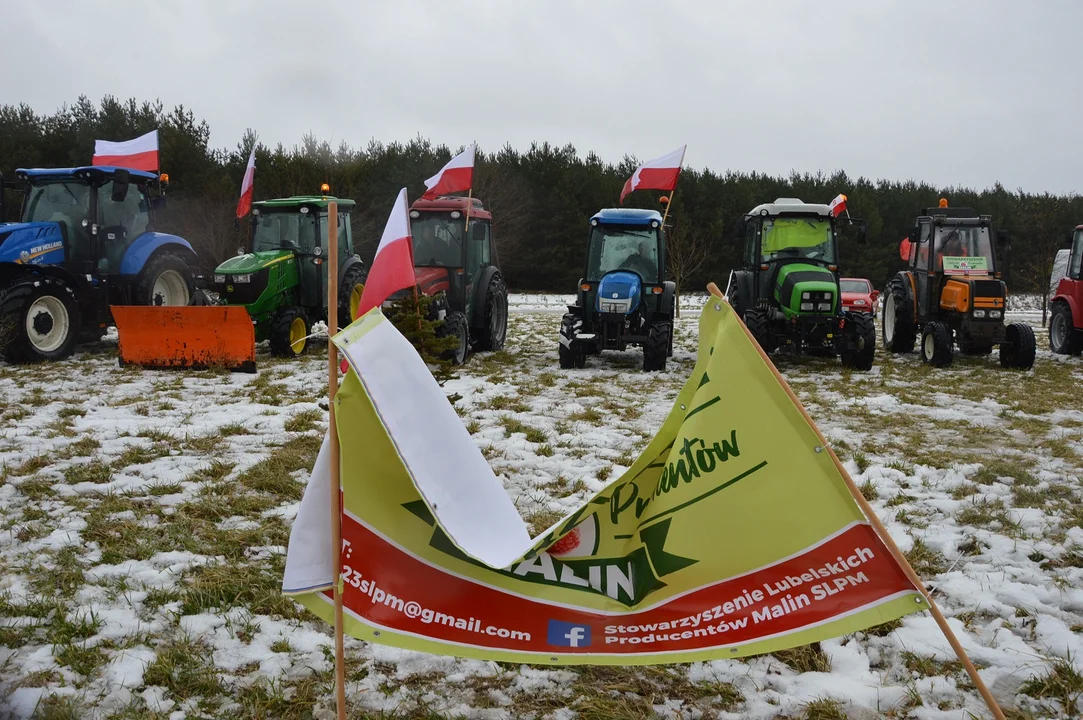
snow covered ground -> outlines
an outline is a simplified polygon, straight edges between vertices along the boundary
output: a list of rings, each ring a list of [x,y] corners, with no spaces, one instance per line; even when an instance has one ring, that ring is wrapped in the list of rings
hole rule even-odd
[[[326,423],[325,358],[316,352],[298,362],[277,362],[260,349],[260,374],[171,373],[119,368],[109,342],[57,365],[0,368],[0,716],[58,718],[326,717],[333,704],[329,629],[278,593],[289,528]],[[930,370],[915,356],[879,356],[871,373],[849,373],[827,360],[781,358],[778,364],[937,598],[997,697],[1014,718],[1078,717],[1083,711],[1083,436],[1083,360],[1050,356],[1043,348],[1032,372],[1005,372],[993,357],[958,357],[952,369]],[[805,648],[755,658],[649,668],[552,669],[429,656],[348,640],[348,694],[356,717],[698,718],[986,717],[983,705],[929,615],[912,615],[899,622]],[[679,320],[675,356],[665,374],[643,374],[638,353],[606,354],[581,370],[561,371],[556,362],[557,323],[567,296],[513,295],[508,348],[476,357],[445,386],[461,416],[527,520],[538,531],[623,470],[655,431],[694,363],[695,312]],[[1040,308],[1019,297],[1011,316],[1040,326]]]

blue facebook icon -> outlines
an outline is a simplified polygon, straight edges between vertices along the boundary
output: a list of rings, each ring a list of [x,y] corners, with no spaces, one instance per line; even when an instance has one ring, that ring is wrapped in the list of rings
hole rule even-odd
[[[577,647],[583,647],[591,645],[591,630],[589,626],[580,625],[550,619],[548,623],[547,639],[549,644],[554,646]]]

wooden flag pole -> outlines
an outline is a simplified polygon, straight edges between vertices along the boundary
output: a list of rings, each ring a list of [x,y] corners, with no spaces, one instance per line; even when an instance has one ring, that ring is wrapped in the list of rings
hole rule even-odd
[[[672,205],[675,193],[676,187],[676,181],[673,188],[671,191],[670,191],[663,216],[662,225],[662,229],[664,230],[669,210]]]
[[[996,720],[1006,720],[1003,712],[980,676],[976,668],[922,581],[898,547],[835,453],[817,427],[809,414],[783,377],[742,322],[741,327],[784,390],[814,431],[823,449],[828,453],[843,479],[851,495],[908,578],[921,592],[929,606],[929,610],[937,624],[959,659]],[[710,282],[707,287],[710,294],[718,299],[725,300],[716,283]]]
[[[465,230],[464,232],[469,230],[470,212],[472,204],[472,186],[468,192],[468,197],[466,206],[465,223]],[[465,237],[464,240],[465,243]]]
[[[334,403],[338,387],[338,364],[337,348],[331,339],[338,331],[337,323],[338,267],[338,231],[337,202],[331,201],[328,205],[328,250],[326,259],[328,296],[327,301],[329,423],[330,449],[332,554],[334,561],[334,582],[333,589],[334,611],[334,639],[337,719],[346,720],[343,618],[343,606],[340,575],[341,561],[340,452]]]

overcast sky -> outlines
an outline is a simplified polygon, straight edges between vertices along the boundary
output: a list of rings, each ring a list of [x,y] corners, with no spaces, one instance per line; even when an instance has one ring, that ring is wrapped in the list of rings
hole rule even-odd
[[[647,160],[687,142],[686,167],[772,173],[844,169],[852,176],[925,180],[939,184],[1060,192],[1083,192],[1083,0],[708,0],[677,2],[626,0],[468,0],[356,2],[197,0],[163,2],[3,1],[0,103],[25,103],[46,114],[84,93],[96,101],[107,94],[186,105],[211,124],[211,145],[233,149],[248,126],[267,144],[297,144],[305,131],[336,144],[409,139],[419,134],[454,148],[476,140],[484,151],[546,140],[617,162],[627,153]]]

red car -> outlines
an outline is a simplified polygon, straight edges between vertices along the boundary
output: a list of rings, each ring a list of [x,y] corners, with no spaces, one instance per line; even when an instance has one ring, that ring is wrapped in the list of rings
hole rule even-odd
[[[847,311],[869,313],[875,318],[878,299],[880,292],[874,288],[869,280],[861,278],[840,278],[840,286],[843,309]]]

